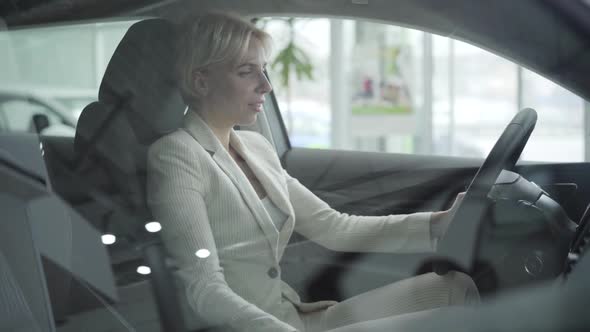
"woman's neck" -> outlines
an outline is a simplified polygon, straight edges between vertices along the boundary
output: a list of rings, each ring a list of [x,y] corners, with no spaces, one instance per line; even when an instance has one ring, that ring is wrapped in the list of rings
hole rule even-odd
[[[230,133],[234,125],[230,124],[224,123],[223,119],[221,119],[215,116],[215,113],[211,112],[208,112],[204,110],[200,110],[198,113],[221,143],[226,150],[229,151],[229,147]]]

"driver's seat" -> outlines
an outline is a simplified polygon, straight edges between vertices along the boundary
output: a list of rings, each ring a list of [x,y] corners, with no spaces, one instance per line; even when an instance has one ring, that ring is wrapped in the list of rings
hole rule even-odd
[[[115,253],[111,249],[111,256],[123,256],[131,254],[125,262],[132,263],[142,259],[151,269],[150,280],[152,284],[163,331],[186,331],[177,296],[174,281],[165,263],[164,249],[157,234],[148,233],[144,227],[146,223],[153,221],[145,200],[146,166],[147,149],[151,143],[163,135],[177,129],[182,122],[186,106],[179,93],[174,75],[174,57],[175,25],[163,19],[150,19],[138,22],[131,26],[117,47],[108,65],[100,86],[98,101],[90,104],[83,110],[77,125],[75,141],[76,160],[73,165],[81,177],[92,181],[100,177],[86,174],[103,174],[99,183],[89,183],[90,187],[98,189],[102,192],[108,191],[108,201],[95,194],[94,200],[101,202],[109,212],[104,223],[119,238],[123,238],[130,244]]]

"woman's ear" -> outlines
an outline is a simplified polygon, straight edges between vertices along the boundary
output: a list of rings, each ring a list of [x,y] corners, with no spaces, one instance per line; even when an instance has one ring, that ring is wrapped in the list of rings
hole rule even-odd
[[[206,75],[203,71],[199,70],[195,70],[197,71],[194,71],[192,77],[193,81],[192,84],[195,91],[197,93],[203,97],[208,95],[209,89],[208,79]]]

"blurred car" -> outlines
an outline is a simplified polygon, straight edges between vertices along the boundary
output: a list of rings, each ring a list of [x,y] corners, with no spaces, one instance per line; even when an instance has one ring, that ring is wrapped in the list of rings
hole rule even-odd
[[[65,107],[58,103],[38,95],[19,92],[0,91],[0,132],[7,133],[33,133],[54,136],[64,136],[73,137],[75,133],[75,126],[76,120]]]

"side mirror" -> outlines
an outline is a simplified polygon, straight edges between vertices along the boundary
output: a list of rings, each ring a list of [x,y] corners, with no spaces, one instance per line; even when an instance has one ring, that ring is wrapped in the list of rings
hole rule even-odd
[[[50,125],[48,116],[47,115],[39,113],[37,113],[32,116],[32,126],[34,130],[37,134],[39,134]]]

